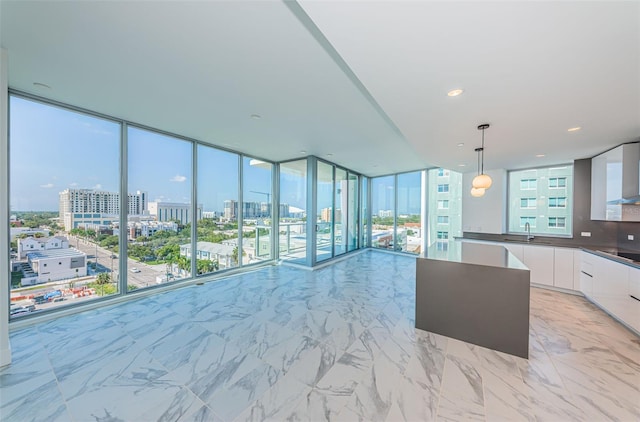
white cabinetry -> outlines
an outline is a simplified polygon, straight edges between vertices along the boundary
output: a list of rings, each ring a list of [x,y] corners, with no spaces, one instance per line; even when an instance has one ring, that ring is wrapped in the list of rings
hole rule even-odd
[[[550,247],[527,245],[523,245],[523,262],[530,270],[530,282],[543,285],[554,286],[554,248]]]
[[[631,267],[629,275],[629,294],[637,299],[640,305],[640,269],[632,268]]]
[[[556,287],[573,290],[574,288],[574,252],[572,249],[562,248],[554,248],[554,275],[553,279],[555,288]]]
[[[573,276],[573,290],[580,291],[581,267],[581,255],[582,251],[574,248],[573,252],[574,256],[573,257],[573,263],[574,267]]]
[[[635,288],[640,290],[640,270],[604,257],[599,256],[583,251],[581,255],[581,281],[580,288],[583,293],[607,312],[636,330],[640,331],[640,302],[630,297]]]
[[[582,251],[581,254],[581,265],[580,284],[579,286],[580,290],[585,296],[590,297],[592,296],[593,286],[593,279],[595,274],[593,261],[595,256],[589,253]]]

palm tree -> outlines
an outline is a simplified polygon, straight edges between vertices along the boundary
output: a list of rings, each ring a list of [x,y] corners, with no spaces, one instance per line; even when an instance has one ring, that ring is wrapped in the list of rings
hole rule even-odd
[[[111,277],[109,273],[101,273],[97,276],[96,281],[96,283],[101,285],[103,284],[107,284],[111,281]]]

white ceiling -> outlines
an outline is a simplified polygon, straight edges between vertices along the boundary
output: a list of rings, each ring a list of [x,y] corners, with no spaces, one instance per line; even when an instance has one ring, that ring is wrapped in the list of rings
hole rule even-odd
[[[311,153],[370,176],[440,165],[459,171],[475,171],[476,156],[473,150],[481,141],[476,126],[487,121],[492,126],[486,133],[485,168],[519,168],[567,162],[592,155],[640,136],[640,2],[372,2],[271,1],[199,2],[33,2],[1,0],[0,6],[1,46],[9,51],[9,87],[279,162]],[[450,99],[445,93],[454,88],[464,88],[464,95]],[[581,125],[582,131],[569,133],[566,129]],[[51,89],[34,86],[34,82],[46,83]]]

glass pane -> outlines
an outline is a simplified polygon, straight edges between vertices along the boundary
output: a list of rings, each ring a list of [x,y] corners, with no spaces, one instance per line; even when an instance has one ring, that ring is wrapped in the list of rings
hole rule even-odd
[[[358,230],[359,226],[358,215],[359,217],[358,200],[358,176],[349,172],[348,179],[348,201],[347,205],[348,209],[347,216],[347,248],[349,252],[358,248],[358,238],[359,234]]]
[[[146,130],[130,127],[128,131],[128,174],[129,202],[127,232],[128,238],[128,246],[127,277],[129,290],[170,282],[191,276],[191,222],[192,204],[191,200],[192,180],[192,143],[182,140]],[[202,207],[198,205],[197,214],[198,218],[202,217]]]
[[[394,215],[395,205],[394,176],[385,176],[371,179],[372,187],[372,247],[386,249],[394,249]]]
[[[422,176],[422,172],[407,173],[398,175],[398,197],[397,211],[398,215],[397,222],[397,235],[396,250],[407,252],[417,253],[421,253],[422,235],[423,231],[421,226],[422,204],[421,194]]]
[[[93,298],[118,293],[118,275],[119,165],[120,124],[33,101],[10,96],[10,217],[11,268],[10,291],[10,316],[12,320],[38,311],[84,302]]]
[[[532,233],[548,235],[572,235],[573,165],[541,168],[509,172],[509,232],[520,233],[526,233],[528,223]]]
[[[332,253],[331,249],[332,243],[333,211],[333,166],[322,162],[318,161],[317,166],[317,210],[318,214],[316,218],[316,261],[321,261],[332,257]]]
[[[242,264],[249,264],[271,259],[271,249],[272,235],[271,231],[272,211],[272,176],[273,164],[244,156],[243,161],[243,214],[243,251]]]
[[[279,233],[279,248],[280,258],[302,264],[306,263],[306,244],[307,240],[306,225],[307,178],[307,159],[280,164],[280,210]]]
[[[361,245],[364,247],[370,247],[369,243],[368,234],[370,229],[369,224],[369,217],[368,213],[369,209],[368,194],[368,189],[369,179],[366,177],[362,177],[362,229],[363,233],[362,234]]]
[[[198,202],[202,204],[203,212],[197,223],[197,240],[196,265],[198,275],[236,267],[238,266],[238,174],[239,170],[238,161],[238,155],[198,144],[198,179],[197,184]],[[189,246],[186,254],[191,255]]]
[[[429,199],[428,212],[429,238],[427,243],[429,247],[436,242],[438,250],[447,250],[448,247],[447,242],[455,237],[462,236],[462,174],[457,172],[446,169],[432,169],[428,171],[428,195]]]
[[[347,239],[345,231],[346,231],[345,220],[348,207],[347,200],[348,202],[347,172],[342,169],[336,168],[335,173],[335,194],[334,229],[334,256],[345,253],[347,249],[346,246]]]

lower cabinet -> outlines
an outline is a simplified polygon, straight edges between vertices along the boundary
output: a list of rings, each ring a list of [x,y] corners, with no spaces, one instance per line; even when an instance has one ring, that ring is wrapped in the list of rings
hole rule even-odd
[[[530,282],[543,285],[554,286],[554,249],[556,248],[551,247],[527,245],[523,245],[523,263],[530,269]]]
[[[554,286],[565,289],[574,290],[574,250],[567,248],[554,248]]]
[[[640,332],[640,302],[632,297],[635,288],[640,290],[640,269],[583,251],[581,255],[581,267],[580,290],[590,299],[606,311],[636,330]]]

